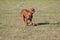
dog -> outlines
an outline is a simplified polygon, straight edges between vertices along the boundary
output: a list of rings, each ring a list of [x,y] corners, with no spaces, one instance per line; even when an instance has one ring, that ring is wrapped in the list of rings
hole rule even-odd
[[[24,22],[24,26],[27,26],[29,23],[29,25],[33,25],[32,19],[33,17],[34,12],[35,14],[35,9],[33,8],[28,9],[30,10],[26,9],[22,9],[21,14],[22,18]]]

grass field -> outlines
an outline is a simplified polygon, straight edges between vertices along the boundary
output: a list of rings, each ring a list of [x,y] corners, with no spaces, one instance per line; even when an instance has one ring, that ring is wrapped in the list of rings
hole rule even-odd
[[[60,0],[0,0],[0,40],[60,40]],[[21,18],[20,11],[25,8],[29,9],[27,8],[32,7],[36,9],[36,13],[33,15],[33,20],[34,24],[37,24],[34,26],[29,26],[25,27],[23,26],[23,22]]]

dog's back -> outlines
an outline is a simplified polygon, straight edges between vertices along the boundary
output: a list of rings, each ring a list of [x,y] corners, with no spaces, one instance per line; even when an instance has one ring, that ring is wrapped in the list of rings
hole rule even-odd
[[[32,14],[32,12],[28,11],[30,10],[24,9],[21,11],[21,14],[26,18],[30,18],[30,17]]]

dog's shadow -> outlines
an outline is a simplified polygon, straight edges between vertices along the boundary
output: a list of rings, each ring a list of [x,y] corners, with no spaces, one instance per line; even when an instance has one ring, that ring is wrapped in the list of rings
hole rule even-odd
[[[44,25],[51,24],[55,25],[56,24],[60,24],[58,23],[54,23],[44,22],[40,23],[42,22],[38,23],[35,23],[34,26]]]
[[[45,22],[43,23],[35,23],[34,26],[45,25],[50,23]]]

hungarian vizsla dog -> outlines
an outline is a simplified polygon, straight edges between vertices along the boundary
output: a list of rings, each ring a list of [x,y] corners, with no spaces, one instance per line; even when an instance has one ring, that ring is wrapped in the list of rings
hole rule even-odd
[[[32,19],[33,17],[34,12],[35,14],[35,9],[33,8],[29,8],[29,10],[27,9],[22,9],[21,14],[22,17],[24,22],[24,26],[27,26],[29,23],[29,25],[33,25]]]

